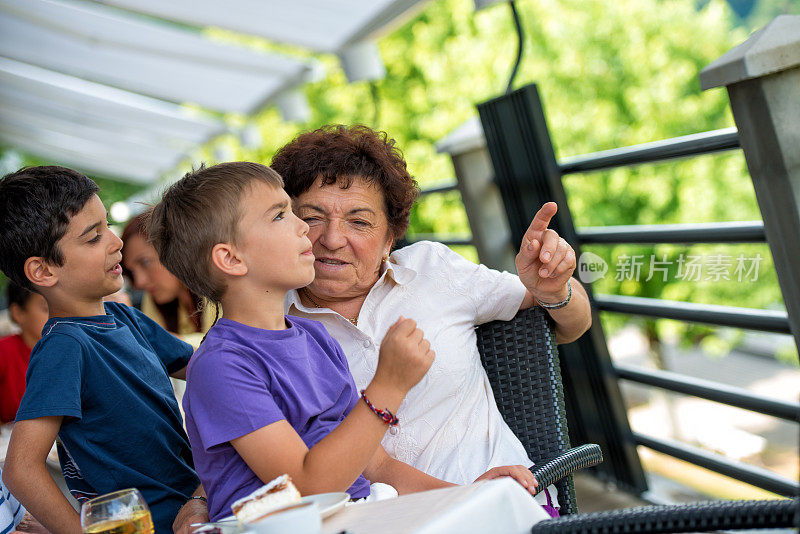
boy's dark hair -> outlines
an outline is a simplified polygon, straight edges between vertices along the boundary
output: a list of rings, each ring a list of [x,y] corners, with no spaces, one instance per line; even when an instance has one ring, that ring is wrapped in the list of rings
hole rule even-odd
[[[7,287],[8,306],[10,307],[13,304],[17,304],[23,310],[34,293],[11,280],[8,280]]]
[[[198,169],[188,173],[165,192],[160,202],[153,208],[148,228],[148,236],[156,250],[163,265],[192,291],[214,303],[220,303],[226,288],[225,284],[212,268],[211,251],[216,244],[226,242],[235,244],[237,237],[237,226],[240,219],[240,200],[254,181],[260,181],[276,188],[283,187],[283,182],[279,174],[269,167],[257,163],[245,162],[228,162],[206,168],[203,164]]]
[[[64,260],[62,252],[58,246],[58,241],[64,236],[71,217],[78,213],[99,189],[94,182],[79,172],[61,166],[39,166],[24,168],[0,178],[0,268],[7,277],[26,289],[36,290],[24,274],[24,264],[29,257],[42,257],[45,261],[60,266]]]

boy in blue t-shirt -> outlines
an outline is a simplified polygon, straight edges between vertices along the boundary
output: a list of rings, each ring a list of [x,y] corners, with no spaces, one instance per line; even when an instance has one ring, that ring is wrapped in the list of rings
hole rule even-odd
[[[121,241],[108,227],[106,210],[97,195],[98,185],[76,171],[53,165],[23,169],[0,179],[0,269],[13,281],[43,295],[49,305],[49,319],[30,357],[26,391],[16,417],[3,472],[3,481],[35,518],[52,532],[81,532],[79,517],[48,474],[45,459],[57,435],[60,440],[61,460],[69,488],[79,500],[130,487],[139,488],[150,508],[157,533],[177,529],[208,516],[192,494],[203,495],[192,465],[190,449],[168,375],[182,379],[193,349],[133,308],[115,303],[103,303],[103,297],[119,290],[122,284]],[[177,521],[176,516],[188,500],[193,503],[182,510]]]

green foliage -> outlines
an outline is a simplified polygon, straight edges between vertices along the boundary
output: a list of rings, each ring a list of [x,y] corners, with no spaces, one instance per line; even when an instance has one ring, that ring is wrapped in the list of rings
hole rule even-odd
[[[800,3],[796,0],[757,0],[753,10],[744,22],[745,27],[750,31],[754,31],[764,26],[777,15],[784,14],[800,14]]]
[[[725,90],[700,91],[698,72],[748,36],[724,0],[526,0],[517,2],[525,32],[524,55],[516,85],[538,82],[558,158],[733,126]],[[199,151],[199,160],[215,163],[214,150],[224,146],[233,158],[269,163],[276,150],[301,131],[331,123],[364,123],[389,133],[403,149],[410,171],[424,187],[453,178],[450,157],[436,152],[434,144],[475,114],[475,104],[504,92],[516,51],[516,35],[508,7],[501,4],[477,13],[471,0],[443,0],[427,3],[421,12],[378,42],[388,75],[375,83],[376,102],[368,82],[348,83],[336,56],[314,55],[326,71],[323,78],[305,86],[313,117],[305,124],[284,123],[275,108],[267,108],[254,118],[265,142],[256,149],[245,149],[234,135],[221,137]],[[564,181],[577,226],[757,220],[760,216],[742,154],[738,152],[570,177]],[[769,252],[764,245],[743,245],[735,247],[590,247],[613,265],[622,254],[665,255],[674,260],[682,254],[763,254],[762,276],[747,285],[729,281],[692,283],[678,280],[616,281],[612,273],[594,286],[598,292],[765,308],[782,306]],[[469,234],[468,222],[457,192],[422,198],[412,214],[410,233]],[[643,321],[650,335],[709,340],[704,344],[720,348],[709,329],[666,322]],[[211,37],[266,50],[275,49],[309,58],[306,51],[214,29],[207,32]],[[763,24],[770,13],[797,10],[797,4],[787,0],[762,0],[748,22]],[[603,320],[614,329],[628,319],[610,315]],[[239,126],[252,119],[226,115],[229,125]],[[104,184],[104,201],[118,192]],[[473,248],[464,252],[475,260]]]
[[[748,36],[723,0],[698,3],[694,0],[531,0],[517,3],[525,31],[524,56],[516,85],[534,82],[539,84],[557,156],[562,157],[733,126],[725,90],[700,91],[698,72]],[[295,126],[282,123],[277,113],[268,109],[258,119],[266,144],[250,153],[235,145],[236,156],[269,162],[275,151],[299,131],[329,123],[365,123],[390,133],[403,149],[410,169],[424,187],[450,178],[454,174],[448,156],[435,153],[435,143],[475,114],[475,104],[503,92],[516,51],[516,38],[509,9],[499,5],[475,14],[471,0],[445,0],[428,4],[421,13],[379,42],[388,75],[375,84],[379,98],[377,111],[367,83],[348,83],[335,57],[316,57],[327,68],[327,77],[305,88],[314,115],[307,125]],[[577,226],[759,220],[760,214],[741,152],[570,177],[564,181]],[[675,266],[666,282],[658,278],[616,281],[613,271],[594,286],[598,292],[752,307],[781,307],[781,301],[768,248],[762,244],[731,247],[706,246],[684,247],[589,247],[612,265],[626,254],[656,255],[675,262],[680,255],[763,255],[760,278],[744,284],[729,280],[688,282],[676,278]],[[468,223],[457,192],[422,198],[412,214],[410,234],[437,233],[449,235],[468,235]],[[713,329],[674,322],[637,319],[654,341],[660,336],[692,342],[701,340],[704,346],[717,352],[736,340],[713,335]],[[612,315],[603,321],[614,330],[631,318]],[[474,259],[474,249],[465,252]]]

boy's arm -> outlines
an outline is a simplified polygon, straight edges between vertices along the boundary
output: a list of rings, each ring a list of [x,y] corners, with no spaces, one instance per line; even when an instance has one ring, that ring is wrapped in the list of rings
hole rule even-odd
[[[53,480],[46,467],[46,458],[54,442],[62,422],[62,416],[50,416],[28,420],[18,421],[13,429],[3,470],[3,481],[10,491],[41,524],[54,534],[82,533],[79,516]]]
[[[179,511],[173,523],[173,532],[176,534],[188,534],[192,530],[188,527],[195,523],[207,522],[209,518],[206,500],[205,501],[206,494],[201,484],[195,491],[190,499]],[[197,499],[193,497],[203,497],[203,499]]]
[[[229,440],[236,451],[261,480],[267,482],[285,473],[290,475],[301,494],[312,494],[347,490],[361,474],[379,446],[387,427],[386,423],[353,395],[351,411],[341,423],[309,450],[303,440],[285,418],[276,418],[257,429]],[[423,377],[432,363],[435,355],[414,321],[401,317],[387,332],[382,343],[376,373],[366,390],[367,396],[374,404],[395,412],[409,389]],[[247,397],[243,397],[242,402],[248,405]]]
[[[285,419],[273,423],[231,441],[236,451],[262,481],[267,482],[285,473],[289,474],[301,494],[313,494],[347,490],[368,465],[388,427],[386,423],[369,410],[365,403],[359,402],[345,419],[329,434],[309,450],[299,435]],[[402,399],[404,392],[373,383],[366,389],[366,394],[376,405],[385,406],[394,412]]]
[[[381,445],[376,452],[364,473],[371,482],[382,482],[393,486],[400,495],[456,485],[433,477],[409,465],[389,457]],[[497,467],[491,469],[476,479],[475,482],[503,477],[512,477],[533,495],[538,484],[529,469],[519,465]]]
[[[364,476],[372,482],[381,482],[393,486],[401,495],[416,492],[452,486],[456,485],[431,476],[409,465],[392,458],[385,451],[380,445],[364,471]]]

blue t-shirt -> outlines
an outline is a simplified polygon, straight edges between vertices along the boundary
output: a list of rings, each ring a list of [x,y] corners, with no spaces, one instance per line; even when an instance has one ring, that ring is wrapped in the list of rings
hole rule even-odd
[[[231,514],[231,503],[259,488],[264,484],[236,452],[230,441],[281,420],[286,420],[310,449],[329,434],[350,412],[358,401],[359,396],[342,349],[320,322],[296,317],[286,317],[286,330],[264,330],[222,318],[211,329],[190,363],[187,373],[187,388],[183,402],[187,426],[196,468],[208,496],[209,517],[214,521]],[[360,474],[348,491],[353,498],[369,496],[369,482]]]
[[[45,325],[42,337],[33,350],[26,378],[27,386],[17,417],[18,421],[50,416],[64,416],[58,435],[68,457],[65,461],[78,471],[67,477],[67,485],[83,498],[131,487],[139,488],[151,511],[157,532],[172,532],[172,523],[179,509],[198,486],[199,481],[192,467],[191,452],[168,375],[186,366],[192,354],[192,347],[172,335],[134,308],[115,303],[105,303],[106,315],[90,317],[52,318]]]

